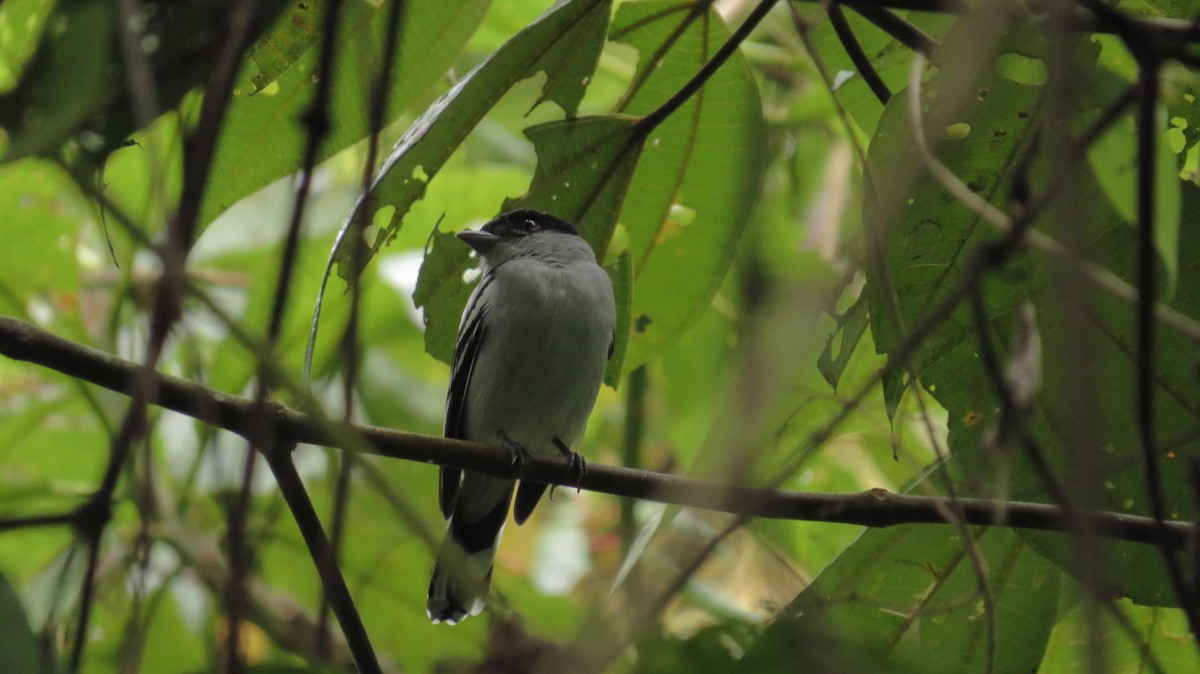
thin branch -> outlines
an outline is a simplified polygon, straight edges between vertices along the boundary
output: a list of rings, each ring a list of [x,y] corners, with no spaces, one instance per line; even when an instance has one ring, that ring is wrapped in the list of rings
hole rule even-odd
[[[333,549],[323,530],[318,516],[292,460],[293,443],[279,444],[266,453],[266,458],[282,494],[290,509],[316,567],[331,607],[338,620],[360,674],[378,674],[382,670],[347,585],[336,560]]]
[[[851,1],[843,3],[861,16],[913,51],[921,53],[928,58],[939,45],[937,41],[912,23],[887,8]]]
[[[363,168],[361,193],[369,195],[376,170],[379,140],[386,118],[392,74],[399,46],[401,19],[404,14],[403,0],[392,0],[388,8],[386,32],[380,70],[370,93],[368,123],[367,155]],[[353,275],[349,282],[351,298],[349,316],[340,342],[344,371],[342,386],[343,420],[349,422],[353,420],[355,392],[361,359],[361,352],[358,339],[362,299],[362,273]],[[339,559],[354,462],[350,455],[343,455],[339,463],[331,525],[332,553],[335,565]],[[351,255],[353,268],[360,270],[366,266],[366,229],[369,223],[364,209],[355,209],[350,224]],[[327,589],[323,587],[318,615],[319,625],[327,624],[330,599]]]
[[[884,105],[890,100],[892,93],[872,64],[857,39],[841,7],[840,3],[835,0],[827,5],[826,10],[835,33],[851,61],[880,103]]]
[[[1154,313],[1156,298],[1157,249],[1155,245],[1157,118],[1161,61],[1154,55],[1143,54],[1139,61],[1139,97],[1137,131],[1138,151],[1137,174],[1137,236],[1136,273],[1138,301],[1136,306],[1135,403],[1138,435],[1140,439],[1148,499],[1155,526],[1155,535],[1175,593],[1183,607],[1193,634],[1200,634],[1200,607],[1176,556],[1166,541],[1165,526],[1167,512],[1154,430],[1156,385],[1155,378],[1155,331],[1157,324]]]
[[[329,112],[341,2],[328,2],[323,19],[323,30],[316,85],[311,105],[303,117],[307,132],[306,146],[291,215],[283,245],[279,270],[265,337],[265,348],[268,354],[273,354],[281,332],[296,260],[299,252],[300,236],[321,143],[329,130]],[[230,625],[226,656],[227,671],[238,671],[242,666],[239,642],[239,625],[241,617],[242,582],[250,563],[245,537],[245,525],[250,506],[256,461],[256,450],[270,446],[275,442],[269,434],[269,425],[264,424],[263,432],[247,439],[251,446],[246,453],[238,496],[228,515],[230,564],[229,585],[225,594],[227,618]],[[261,359],[255,389],[255,401],[260,410],[265,409],[269,391],[273,386],[270,369],[267,365],[272,359]]]
[[[1081,33],[1110,33],[1124,37],[1133,34],[1144,36],[1162,45],[1166,56],[1189,65],[1196,64],[1196,56],[1187,50],[1188,45],[1200,43],[1200,26],[1195,22],[1183,19],[1151,17],[1137,17],[1118,12],[1099,0],[1085,0],[1080,8],[1069,17],[1064,26],[1069,30]],[[920,12],[965,15],[974,13],[972,5],[962,0],[852,0],[855,11],[879,9],[907,10]],[[998,20],[1016,22],[1029,21],[1028,10],[1014,2],[1010,9],[987,6],[987,10]],[[814,3],[824,0],[806,0]]]
[[[855,494],[823,494],[746,487],[628,468],[590,464],[581,488],[615,495],[755,517],[840,523],[879,527],[908,523],[947,523],[941,511],[947,504],[943,498],[902,495],[879,489]],[[574,485],[577,476],[564,473],[560,458],[533,456],[515,467],[508,451],[493,446],[362,425],[331,423],[275,403],[268,407],[276,438],[302,443],[344,448],[362,444],[369,454],[480,471],[499,477]],[[31,362],[128,396],[138,365],[54,335],[22,321],[0,316],[0,353],[14,360]],[[222,393],[177,377],[155,373],[158,396],[152,403],[246,437],[255,431],[255,401]],[[1057,505],[964,498],[958,500],[968,524],[1070,532],[1075,523]],[[1155,540],[1154,522],[1151,518],[1108,512],[1090,513],[1100,536],[1148,544]],[[1164,524],[1172,549],[1186,550],[1192,527],[1191,523],[1167,520]]]
[[[950,194],[1002,232],[1009,232],[1015,224],[1013,220],[986,201],[967,186],[933,154],[926,140],[920,114],[919,91],[920,74],[925,62],[923,55],[915,54],[911,71],[909,92],[912,115],[912,130],[919,155],[926,167]],[[1069,269],[1094,285],[1131,304],[1137,303],[1138,291],[1111,271],[1079,257],[1070,249],[1058,241],[1037,230],[1030,229],[1025,234],[1023,242],[1067,264]],[[1200,341],[1200,323],[1165,304],[1155,302],[1152,306],[1157,320],[1195,341]],[[1038,202],[1039,207],[1021,215],[1022,219],[1031,219],[1057,191],[1050,189],[1046,198]]]
[[[647,135],[663,121],[676,111],[692,96],[697,93],[725,62],[733,55],[754,29],[767,16],[777,0],[761,0],[731,36],[688,82],[683,85],[674,95],[653,111],[638,121],[637,126]]]
[[[28,528],[68,525],[74,524],[77,517],[77,511],[46,515],[25,516],[0,519],[0,532],[4,532]]]
[[[294,596],[271,588],[262,578],[250,573],[244,583],[245,593],[244,602],[246,619],[259,626],[279,646],[308,660],[310,664],[322,664],[342,671],[354,668],[353,656],[343,636],[336,633],[330,635],[328,652],[323,655],[318,653],[315,647],[318,641],[316,619]],[[219,595],[229,584],[229,571],[224,553],[208,533],[190,529],[181,521],[169,519],[156,525],[155,532],[157,539],[178,553],[181,563],[193,572],[200,583],[215,595]],[[384,672],[399,672],[398,668],[387,662],[382,662]]]

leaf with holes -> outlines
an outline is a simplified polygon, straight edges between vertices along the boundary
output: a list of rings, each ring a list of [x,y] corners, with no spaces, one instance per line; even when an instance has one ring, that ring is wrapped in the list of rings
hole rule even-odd
[[[514,84],[544,71],[548,79],[541,97],[534,106],[547,99],[557,102],[569,115],[574,115],[599,56],[609,12],[609,0],[573,0],[555,6],[539,19],[516,35],[436,101],[410,127],[386,159],[369,192],[356,203],[341,228],[346,229],[355,217],[371,218],[385,205],[394,209],[380,228],[364,264],[395,236],[413,203],[424,196],[425,186],[483,117]],[[357,275],[347,248],[334,251],[339,275],[348,279]]]
[[[1068,274],[1060,261],[1033,250],[1018,254],[984,280],[980,293],[985,309],[989,342],[1007,347],[1019,327],[1019,307],[1032,300],[1042,344],[1042,390],[1028,428],[1056,483],[1078,488],[1078,452],[1085,452],[1096,482],[1095,504],[1103,509],[1149,515],[1134,408],[1135,307]],[[868,201],[864,220],[882,225],[882,266],[868,266],[868,296],[877,351],[891,355],[969,273],[973,252],[1000,235],[924,170],[917,168],[907,99],[898,96],[887,106],[869,152],[878,193]],[[914,352],[911,359],[923,385],[948,412],[949,445],[966,491],[986,497],[1050,500],[1046,477],[1019,447],[991,446],[1000,417],[999,401],[981,365],[979,337],[968,307],[961,302]],[[947,168],[984,199],[1003,206],[1023,150],[1030,143],[1041,106],[1042,86],[1014,82],[987,66],[975,80],[950,81],[939,75],[926,84],[922,103],[934,112],[965,92],[964,104],[948,118],[927,122],[926,134],[935,137],[951,123],[967,131],[939,144],[938,155]],[[1194,401],[1200,393],[1193,374],[1194,344],[1165,326],[1157,332],[1155,432],[1159,438],[1181,438],[1161,459],[1168,515],[1191,521],[1195,514],[1186,464],[1177,458],[1197,451],[1200,441],[1186,438],[1200,416]],[[1134,278],[1135,231],[1125,225],[1087,166],[1077,167],[1072,189],[1034,224],[1046,235],[1080,241],[1077,253],[1129,281]],[[1159,551],[1151,545],[1102,543],[1114,589],[1143,603],[1172,604],[1175,600]],[[1200,254],[1200,230],[1184,221],[1179,242],[1179,281],[1171,306],[1188,316],[1200,318]],[[1005,37],[987,49],[969,23],[951,34],[933,62],[990,62],[990,54],[1009,50]],[[1036,196],[1058,182],[1067,148],[1052,145],[1067,140],[1045,136],[1029,179]],[[1074,569],[1078,547],[1067,534],[1029,533],[1022,536],[1067,571]],[[1199,200],[1191,188],[1184,190],[1184,213]],[[1095,100],[1085,119],[1112,102]]]

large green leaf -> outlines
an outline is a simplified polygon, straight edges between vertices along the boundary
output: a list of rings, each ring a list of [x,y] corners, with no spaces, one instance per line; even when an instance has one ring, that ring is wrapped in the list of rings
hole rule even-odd
[[[541,100],[552,100],[573,116],[584,93],[584,86],[599,56],[609,9],[608,0],[576,0],[558,5],[505,44],[432,105],[405,133],[385,162],[370,191],[359,200],[342,226],[343,234],[357,214],[374,219],[380,229],[371,250],[373,255],[398,234],[404,218],[416,201],[424,197],[426,186],[476,125],[513,85],[542,71],[548,73]],[[457,323],[469,291],[463,284],[462,273],[469,264],[468,248],[444,236],[432,236],[426,261],[422,268],[414,301],[425,310],[427,351],[448,363],[452,353]],[[355,275],[340,237],[334,251],[342,277]],[[620,121],[620,125],[627,130],[630,122]],[[559,209],[547,209],[571,217]]]
[[[619,219],[628,232],[637,288],[632,313],[634,326],[624,367],[628,370],[645,362],[676,340],[707,306],[726,273],[744,229],[753,218],[764,175],[765,130],[757,87],[744,58],[737,52],[692,97],[648,135]],[[623,4],[613,21],[612,38],[639,49],[639,66],[620,109],[627,114],[648,115],[679,91],[731,36],[727,28],[709,4],[672,1]]]
[[[200,222],[208,223],[237,200],[300,168],[308,132],[300,121],[312,102],[320,49],[309,49],[263,90],[254,94],[258,65],[247,65],[239,77],[217,151]],[[388,92],[386,120],[393,119],[444,74],[482,18],[491,0],[467,0],[449,3],[406,3],[400,31],[401,39]],[[350,2],[340,25],[330,100],[330,127],[318,154],[319,161],[367,136],[371,93],[382,64],[388,11],[386,3],[377,7],[361,0]],[[274,64],[268,74],[280,67]]]
[[[1101,488],[1096,506],[1144,515],[1149,513],[1134,412],[1134,306],[1105,293],[1083,293],[1084,321],[1064,309],[1063,284],[1080,284],[1079,278],[1061,276],[1062,265],[1037,253],[1025,253],[988,278],[982,289],[993,343],[1007,344],[1015,331],[1019,305],[1032,301],[1044,351],[1041,361],[1043,387],[1030,428],[1059,483],[1075,486],[1073,448],[1084,443]],[[997,238],[997,232],[917,166],[907,102],[899,96],[886,109],[869,154],[881,195],[868,202],[867,217],[885,222],[883,269],[868,269],[872,325],[877,351],[891,354],[902,339],[962,279],[974,249]],[[986,451],[998,420],[999,403],[981,367],[978,337],[965,304],[952,313],[913,355],[922,383],[949,412],[950,448],[974,491],[1003,498],[1048,499],[1044,481],[1016,447]],[[1012,172],[1038,118],[1042,87],[1008,80],[995,68],[985,68],[977,79],[948,84],[951,59],[964,59],[967,50],[981,51],[973,31],[957,31],[934,61],[941,73],[927,84],[923,104],[931,108],[962,89],[972,93],[959,113],[939,123],[965,125],[967,135],[940,143],[941,160],[980,196],[1003,207]],[[1074,228],[1082,255],[1131,280],[1136,235],[1116,213],[1089,170],[1080,166],[1070,204],[1046,214],[1037,225],[1057,238]],[[1191,373],[1195,345],[1164,327],[1157,335],[1155,434],[1160,438],[1176,438],[1196,426],[1196,382]],[[1174,603],[1158,549],[1149,546],[1105,543],[1112,586],[1143,603]],[[1195,515],[1185,464],[1173,457],[1195,451],[1195,440],[1163,450],[1162,463],[1169,515],[1187,520]],[[1200,234],[1181,226],[1179,282],[1172,306],[1190,316],[1200,316],[1200,267],[1187,252],[1200,246]],[[1031,534],[1026,538],[1069,571],[1076,568],[1078,549],[1065,534]],[[1043,155],[1033,174],[1036,187],[1052,184],[1058,167]],[[1189,213],[1193,190],[1185,188],[1184,213]],[[1033,45],[1023,44],[1023,53],[1037,55]],[[945,127],[925,130],[936,139]],[[903,328],[891,318],[893,305]]]
[[[779,641],[769,635],[822,631],[871,651],[889,654],[895,661],[928,672],[967,672],[1022,673],[1036,671],[1056,618],[1060,572],[1014,533],[1003,529],[972,529],[993,611],[989,621],[983,597],[979,593],[979,569],[972,561],[956,528],[924,525],[868,530],[807,587],[763,636],[764,647],[779,648]],[[988,662],[990,631],[994,629],[993,660]],[[754,662],[763,655],[751,650],[746,661]]]
[[[356,216],[373,221],[386,206],[387,217],[375,223],[379,228],[370,252],[372,256],[395,237],[413,203],[424,196],[426,187],[454,151],[487,113],[514,84],[544,71],[547,78],[542,95],[533,107],[548,99],[558,104],[570,115],[574,115],[599,56],[610,0],[573,0],[554,7],[485,60],[436,101],[410,127],[386,159],[368,194],[363,196],[348,215],[343,232]],[[339,247],[334,250],[342,278],[351,278],[360,271],[353,268],[349,249]]]

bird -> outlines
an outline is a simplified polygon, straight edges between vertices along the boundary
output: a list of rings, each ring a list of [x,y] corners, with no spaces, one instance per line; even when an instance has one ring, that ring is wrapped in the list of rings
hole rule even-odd
[[[594,251],[571,223],[537,210],[519,209],[500,214],[477,230],[461,231],[457,236],[478,255],[482,276],[468,301],[460,323],[446,402],[445,437],[506,446],[516,463],[529,455],[562,455],[583,481],[587,465],[573,449],[581,441],[614,348],[616,329],[615,302],[611,279],[598,262]],[[515,523],[525,523],[548,485],[524,479],[517,488],[515,481],[468,470],[441,467],[438,504],[448,523],[428,589],[427,614],[433,623],[455,624],[482,611],[490,588],[494,559],[512,500]]]

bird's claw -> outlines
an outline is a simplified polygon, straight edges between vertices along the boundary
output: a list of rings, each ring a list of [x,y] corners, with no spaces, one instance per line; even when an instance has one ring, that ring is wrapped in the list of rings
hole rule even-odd
[[[528,449],[518,442],[509,437],[503,430],[498,430],[497,435],[502,445],[510,451],[511,455],[511,466],[519,471],[526,461],[531,455]]]
[[[577,493],[581,490],[582,483],[586,480],[587,470],[587,463],[583,456],[571,450],[560,438],[556,437],[552,440],[555,446],[565,458],[567,463],[565,475],[569,474],[573,471],[577,473],[577,478],[575,482]]]

